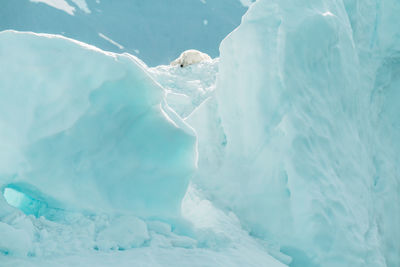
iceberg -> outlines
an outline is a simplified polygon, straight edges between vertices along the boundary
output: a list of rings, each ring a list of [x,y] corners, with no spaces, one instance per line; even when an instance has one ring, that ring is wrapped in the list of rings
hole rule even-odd
[[[164,92],[145,72],[141,62],[130,56],[103,52],[93,47],[61,37],[6,31],[0,34],[1,80],[1,155],[0,180],[3,188],[9,188],[44,202],[46,207],[99,211],[128,211],[140,216],[174,217],[179,215],[180,202],[186,191],[189,179],[194,170],[196,153],[194,132],[162,101]],[[46,215],[46,209],[41,209],[37,216]]]
[[[397,13],[400,7],[396,2],[374,4],[370,2],[342,1],[304,1],[294,4],[289,1],[267,1],[259,0],[249,9],[238,28],[225,38],[220,47],[221,52],[215,97],[201,107],[187,120],[196,130],[199,140],[199,170],[195,180],[218,206],[233,211],[252,235],[279,244],[280,251],[292,257],[291,266],[398,266],[400,253],[399,156],[398,98],[399,80],[399,29],[393,27],[399,23]]]
[[[258,0],[241,2],[250,6],[240,25],[221,42],[219,58],[184,67],[164,66],[149,67],[135,56],[102,51],[95,47],[60,36],[10,31],[0,33],[0,84],[0,188],[0,261],[7,266],[52,266],[56,265],[107,266],[277,266],[306,267],[371,266],[394,267],[400,265],[400,122],[399,118],[400,52],[399,3],[393,0],[383,1],[316,1]]]
[[[189,181],[195,172],[198,155],[195,132],[168,104],[168,94],[184,90],[185,85],[193,85],[186,93],[193,101],[187,109],[188,114],[215,90],[216,61],[186,69],[187,79],[182,78],[175,88],[165,89],[168,66],[150,69],[138,59],[130,55],[105,52],[95,47],[60,36],[10,31],[0,32],[0,56],[5,64],[1,68],[1,131],[0,200],[0,262],[6,266],[48,266],[57,265],[108,266],[112,263],[122,266],[132,263],[148,266],[189,266],[195,260],[199,266],[244,266],[259,266],[266,263],[275,267],[286,266],[270,255],[265,244],[252,238],[241,226],[236,216],[218,209]],[[211,74],[210,80],[194,83],[199,77],[204,77]],[[171,75],[179,76],[170,69]],[[170,101],[178,106],[184,104]],[[278,253],[286,261],[287,257]]]

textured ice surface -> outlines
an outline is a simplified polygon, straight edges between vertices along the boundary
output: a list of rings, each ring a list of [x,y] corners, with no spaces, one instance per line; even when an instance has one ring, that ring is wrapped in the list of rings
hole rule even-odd
[[[67,59],[55,56],[70,51],[64,39],[48,39],[33,46],[30,54],[21,53],[32,42],[14,43],[21,51],[1,47],[2,58],[14,57],[28,64],[9,63],[1,66],[0,88],[16,88],[29,87],[31,95],[22,97],[13,89],[0,97],[1,139],[0,170],[16,170],[0,175],[9,203],[14,202],[25,214],[11,207],[0,197],[0,234],[13,242],[0,241],[0,248],[3,252],[0,261],[7,266],[52,266],[56,265],[99,266],[117,265],[172,266],[290,266],[298,267],[377,266],[397,267],[400,262],[400,184],[399,180],[400,146],[399,92],[400,84],[400,33],[399,22],[400,4],[395,1],[312,1],[260,0],[251,6],[239,27],[221,43],[221,59],[184,68],[161,66],[149,69],[130,57],[79,48]],[[94,148],[80,158],[103,160],[115,154],[97,158],[107,146],[107,141],[99,149],[89,146],[107,127],[86,120],[80,133],[72,131],[82,115],[98,114],[109,103],[133,103],[124,97],[114,98],[114,94],[106,94],[95,110],[90,109],[97,98],[87,97],[88,88],[95,88],[93,95],[100,90],[96,84],[107,80],[118,93],[122,85],[138,83],[122,79],[126,70],[136,70],[130,78],[143,78],[140,83],[148,89],[161,120],[150,120],[157,131],[174,129],[188,140],[183,147],[191,157],[177,160],[186,166],[189,174],[196,162],[198,167],[185,195],[169,199],[167,203],[155,203],[154,216],[126,212],[128,207],[115,205],[108,209],[104,203],[116,196],[107,189],[95,190],[90,184],[91,193],[85,196],[83,204],[96,212],[82,211],[60,194],[43,194],[41,185],[27,186],[41,179],[40,173],[75,177],[75,173],[90,177],[94,165],[67,165],[75,168],[53,167],[60,159],[59,153],[42,153],[51,148],[58,151],[74,151],[72,146],[57,146],[60,132],[68,132],[67,140],[74,140],[74,133],[88,138],[76,141],[82,148]],[[105,175],[117,164],[113,162],[101,169],[99,179],[90,179],[101,189]],[[181,186],[179,190],[187,189],[188,177],[175,184],[161,185],[157,190]],[[51,58],[39,57],[55,42],[59,42]],[[177,212],[176,203],[180,204],[181,221],[164,219]],[[197,139],[197,161],[194,154],[192,131],[185,123],[194,129]],[[63,91],[59,84],[68,84],[72,81],[86,81]],[[165,128],[166,117],[158,112],[160,103],[170,121]],[[164,88],[165,94],[153,93],[158,84]],[[19,39],[18,34],[8,34],[7,42]],[[111,188],[125,182],[120,180],[106,185]],[[88,79],[94,70],[99,81]],[[126,128],[118,123],[115,134]],[[181,170],[180,165],[172,165],[170,170]],[[42,110],[32,110],[39,104],[44,105]],[[58,89],[54,92],[42,90],[49,87]],[[15,183],[20,177],[24,177],[24,183]],[[129,199],[134,203],[140,203],[140,199]],[[21,66],[25,66],[28,71],[20,72]],[[114,114],[112,109],[105,112],[110,116]],[[46,72],[41,71],[40,66],[47,66]],[[42,146],[43,138],[50,146]],[[45,217],[36,218],[44,210]],[[50,101],[57,104],[45,106]],[[177,123],[178,128],[168,128]],[[120,213],[113,212],[118,206]],[[97,191],[100,197],[92,196]]]
[[[187,120],[196,130],[199,140],[199,172],[196,179],[214,202],[235,212],[251,234],[280,245],[281,251],[294,258],[290,266],[396,266],[400,265],[399,132],[399,107],[400,34],[399,3],[395,1],[305,1],[297,2],[260,0],[255,3],[244,17],[241,25],[222,42],[216,93],[217,97],[200,106]]]
[[[187,117],[202,103],[212,95],[214,94],[215,89],[216,77],[218,70],[218,59],[215,59],[210,62],[203,62],[182,68],[175,66],[163,65],[148,69],[151,76],[163,87],[166,92],[166,100],[169,106],[183,118]]]
[[[11,225],[0,223],[0,236],[0,247],[3,243],[12,254],[4,255],[0,253],[1,266],[105,266],[218,266],[263,266],[280,267],[287,266],[272,258],[270,254],[284,262],[291,261],[288,257],[280,253],[273,247],[251,237],[244,231],[236,217],[233,213],[226,213],[216,209],[210,201],[204,199],[201,193],[194,186],[190,186],[182,204],[182,214],[194,227],[196,239],[177,233],[169,224],[155,220],[148,220],[144,221],[132,216],[112,216],[104,214],[87,216],[77,213],[64,213],[62,220],[48,220],[43,217],[37,219],[32,216],[27,217],[17,213],[6,218]],[[28,252],[30,257],[22,257]]]
[[[129,211],[141,216],[178,216],[181,202],[195,165],[195,134],[166,106],[162,104],[164,91],[148,76],[140,62],[131,56],[108,53],[64,38],[6,31],[0,34],[0,55],[2,59],[0,89],[1,148],[0,181],[2,185],[28,195],[45,203],[50,208],[61,208],[66,205],[69,209],[108,211]],[[45,215],[46,209],[35,215]]]
[[[111,265],[126,266],[258,266],[266,265],[274,267],[286,266],[280,262],[289,262],[291,258],[280,253],[278,249],[253,238],[244,230],[235,214],[216,209],[193,184],[186,191],[196,160],[193,131],[171,110],[163,99],[164,94],[172,90],[184,92],[195,102],[189,105],[190,109],[198,105],[214,87],[217,61],[191,66],[185,69],[187,78],[177,79],[178,69],[163,67],[146,72],[145,66],[131,56],[108,53],[82,43],[57,36],[7,31],[0,33],[0,55],[6,64],[0,68],[1,80],[1,176],[0,183],[3,193],[0,197],[0,261],[2,266],[107,266]],[[176,85],[164,91],[151,79],[150,75],[167,87],[166,72],[176,79]],[[210,76],[208,80],[192,82]]]

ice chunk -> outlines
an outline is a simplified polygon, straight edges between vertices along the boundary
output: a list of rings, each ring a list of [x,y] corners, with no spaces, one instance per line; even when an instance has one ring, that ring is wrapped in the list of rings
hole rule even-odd
[[[69,4],[67,1],[63,0],[30,0],[31,2],[38,3],[43,3],[55,8],[63,11],[69,14],[70,15],[74,15],[75,9],[73,6],[69,5]]]
[[[83,210],[131,212],[140,216],[172,217],[179,216],[180,203],[196,164],[195,137],[191,129],[178,117],[173,115],[162,101],[164,92],[145,72],[140,62],[131,56],[108,53],[81,43],[57,36],[5,31],[0,34],[0,56],[3,62],[0,67],[0,121],[1,125],[0,158],[6,158],[10,165],[0,164],[0,184],[14,189],[30,197],[45,202],[48,207]]]
[[[82,11],[88,14],[89,13],[91,13],[90,9],[89,9],[87,4],[85,0],[71,0],[74,4],[78,6]]]
[[[260,0],[254,3],[244,17],[241,25],[222,42],[216,96],[199,107],[187,120],[197,132],[199,141],[199,171],[195,180],[215,204],[234,211],[240,220],[252,234],[279,245],[281,251],[293,258],[289,266],[395,266],[399,264],[400,241],[399,168],[399,141],[398,98],[398,78],[400,45],[398,22],[399,3],[393,1],[378,8],[371,2],[346,1],[342,3],[325,1],[302,2]]]
[[[114,249],[123,250],[128,249],[134,247],[138,247],[142,246],[145,241],[149,239],[149,237],[147,229],[147,225],[141,220],[135,217],[131,216],[120,216],[111,221],[109,226],[108,226],[103,230],[99,233],[96,240],[98,249],[103,250],[107,250]]]
[[[0,155],[11,164],[1,164],[0,183],[7,201],[27,214],[34,214],[27,217],[5,205],[1,207],[4,236],[10,236],[1,249],[20,255],[33,255],[30,259],[0,256],[0,260],[6,264],[35,265],[45,266],[63,263],[100,266],[109,265],[110,256],[114,262],[140,264],[151,262],[163,266],[196,264],[200,266],[259,266],[265,263],[271,266],[284,266],[269,255],[264,247],[241,229],[234,216],[228,216],[212,207],[211,203],[196,196],[195,201],[210,204],[203,207],[186,202],[184,212],[190,214],[194,226],[203,225],[196,231],[179,218],[182,198],[196,163],[195,139],[191,129],[163,99],[164,91],[147,75],[140,62],[130,56],[107,53],[81,43],[54,36],[28,33],[2,32],[0,36],[0,54],[9,67],[1,69],[1,100],[2,146],[12,148],[1,150]],[[192,83],[190,99],[205,100],[200,91],[214,92],[214,82],[199,81],[200,88]],[[196,76],[208,75],[191,67],[187,68],[188,77],[180,79],[174,90],[179,91]],[[31,235],[34,241],[13,247],[9,238],[22,239]],[[213,74],[210,79],[215,81],[215,65],[197,67]],[[187,225],[186,234],[179,230],[179,223]],[[201,222],[207,214],[211,223],[207,224]],[[132,214],[150,218],[148,223]],[[16,72],[22,65],[30,71]],[[125,250],[113,254],[105,253],[110,250]],[[19,234],[18,229],[26,230],[26,235]],[[194,109],[198,104],[194,101],[189,108]],[[93,249],[98,249],[97,254],[90,254]],[[49,256],[61,255],[55,259]]]
[[[67,1],[63,0],[30,0],[31,2],[38,3],[43,3],[55,8],[63,11],[67,13],[68,14],[73,16],[75,11],[76,11],[75,7],[71,6]],[[89,9],[85,0],[72,0],[73,3],[80,9],[84,12],[87,13],[92,13]]]
[[[0,252],[8,255],[19,256],[26,256],[30,250],[32,245],[32,240],[28,233],[23,229],[17,229],[5,223],[0,222]]]
[[[156,233],[161,234],[167,236],[171,234],[172,228],[171,230],[171,225],[164,223],[160,221],[148,221],[147,224],[149,228],[149,230],[156,232]]]

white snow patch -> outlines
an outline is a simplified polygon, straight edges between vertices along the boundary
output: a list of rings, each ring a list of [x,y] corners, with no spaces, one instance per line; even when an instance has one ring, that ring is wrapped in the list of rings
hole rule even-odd
[[[38,3],[43,3],[55,8],[62,10],[71,15],[74,15],[75,9],[74,7],[69,5],[65,0],[30,0],[31,2]]]
[[[321,15],[326,16],[334,16],[334,14],[333,14],[329,11],[326,12]]]
[[[88,13],[88,14],[92,12],[89,9],[85,0],[70,0],[74,3],[83,11],[86,13]]]
[[[122,50],[123,48],[124,50],[124,47],[118,43],[108,37],[101,33],[98,33],[99,36],[109,42],[117,47]]]

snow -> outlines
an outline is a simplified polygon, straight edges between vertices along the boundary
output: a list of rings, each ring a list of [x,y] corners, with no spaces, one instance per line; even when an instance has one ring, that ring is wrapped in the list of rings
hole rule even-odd
[[[89,9],[87,4],[85,0],[71,0],[76,6],[77,4],[77,7],[83,11],[88,14],[91,13],[90,9]]]
[[[52,7],[63,11],[70,15],[74,16],[75,11],[76,11],[75,7],[71,6],[66,0],[29,0],[30,2],[39,3],[43,3],[48,5]],[[85,0],[71,0],[77,7],[83,11],[88,14],[92,12],[89,9]]]
[[[108,266],[112,264],[119,266],[213,266],[261,266],[265,265],[275,267],[285,266],[268,255],[275,249],[249,236],[247,232],[240,228],[240,224],[234,214],[227,214],[215,208],[208,200],[204,200],[201,192],[195,187],[190,184],[189,189],[182,202],[182,215],[195,225],[196,239],[185,235],[180,235],[165,222],[154,220],[143,221],[131,215],[115,217],[103,214],[99,215],[84,216],[70,213],[63,217],[63,221],[50,221],[42,217],[36,219],[32,217],[25,218],[22,214],[17,215],[20,220],[24,219],[30,221],[35,225],[33,231],[37,239],[33,241],[24,243],[15,243],[20,250],[29,243],[33,248],[34,254],[29,257],[5,255],[0,255],[1,266]],[[146,242],[144,246],[135,247],[142,242]],[[10,248],[10,242],[5,244]],[[11,233],[11,226],[7,234]]]
[[[73,6],[69,5],[67,1],[63,0],[30,0],[31,2],[38,3],[43,3],[55,8],[63,11],[69,14],[70,15],[74,15],[75,9]]]

